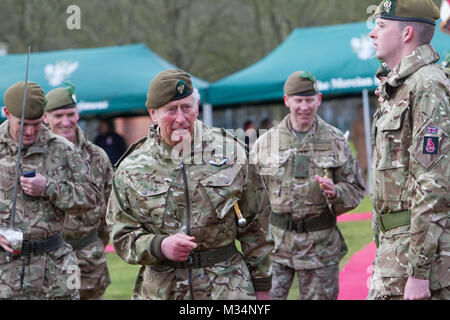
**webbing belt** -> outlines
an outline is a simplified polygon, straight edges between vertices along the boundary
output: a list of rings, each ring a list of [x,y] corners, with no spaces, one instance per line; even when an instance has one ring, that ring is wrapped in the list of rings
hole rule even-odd
[[[376,217],[377,223],[380,230],[384,233],[389,230],[399,227],[407,225],[409,225],[411,222],[409,211],[400,211],[391,213],[383,214],[377,214]]]
[[[80,250],[98,240],[99,238],[98,232],[99,231],[95,230],[94,231],[90,233],[86,236],[80,239],[66,240],[66,242],[70,244],[72,247],[74,251]]]
[[[286,229],[288,231],[295,231],[299,233],[318,231],[329,229],[336,225],[336,217],[329,214],[320,216],[315,218],[307,219],[298,219],[294,220],[290,217],[272,212],[270,218],[270,223],[275,226]]]
[[[63,239],[61,233],[60,233],[48,238],[43,240],[33,241],[23,241],[22,246],[21,255],[29,255],[33,254],[38,255],[50,252],[55,250],[59,248],[65,244]]]
[[[164,261],[159,264],[163,266],[168,266],[185,269],[189,267],[196,268],[201,268],[222,262],[234,256],[237,252],[234,242],[233,242],[228,245],[221,247],[213,249],[202,251],[192,251],[188,258],[186,262]]]

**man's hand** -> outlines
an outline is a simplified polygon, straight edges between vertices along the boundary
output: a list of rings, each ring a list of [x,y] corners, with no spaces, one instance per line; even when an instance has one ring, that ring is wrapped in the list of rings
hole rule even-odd
[[[193,241],[196,239],[185,234],[180,234],[180,233],[168,237],[163,240],[161,244],[161,251],[168,259],[181,262],[186,261],[188,257],[192,250],[199,246]]]
[[[4,236],[0,234],[0,245],[4,250],[8,252],[13,253],[13,248],[12,250],[11,245],[10,243]]]
[[[39,174],[36,174],[36,176],[31,178],[27,178],[22,176],[20,177],[20,181],[21,187],[24,193],[28,195],[36,197],[40,197],[44,195],[45,188],[47,180],[45,177]]]
[[[255,291],[256,300],[272,300],[270,292],[270,290],[266,291]]]
[[[314,176],[315,179],[320,185],[322,189],[329,199],[332,199],[336,197],[336,188],[334,183],[333,180],[330,179],[325,177],[321,177],[317,175]]]
[[[422,300],[427,299],[431,297],[431,293],[429,289],[429,280],[424,280],[411,277],[409,277],[406,284],[404,292],[404,299],[407,300]]]

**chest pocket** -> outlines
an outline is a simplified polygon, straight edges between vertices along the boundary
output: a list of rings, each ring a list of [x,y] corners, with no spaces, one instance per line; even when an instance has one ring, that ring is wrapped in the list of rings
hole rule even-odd
[[[167,197],[170,186],[170,184],[164,181],[158,181],[149,179],[145,180],[141,178],[134,177],[130,179],[130,186],[133,191],[129,197],[130,204],[136,211],[138,216],[137,217],[141,223],[156,227],[161,227],[164,220],[164,215],[166,208]]]
[[[216,172],[200,180],[200,184],[204,189],[212,207],[212,210],[215,211],[219,219],[223,219],[225,216],[233,206],[236,201],[240,199],[242,193],[243,179],[244,179],[240,164],[236,164],[232,166]]]
[[[376,143],[377,161],[376,166],[377,170],[383,170],[401,168],[407,166],[409,161],[409,154],[404,145],[409,145],[411,138],[411,134],[407,127],[409,119],[406,115],[409,108],[407,105],[403,107],[394,107],[391,111],[378,118],[376,125],[377,132]]]

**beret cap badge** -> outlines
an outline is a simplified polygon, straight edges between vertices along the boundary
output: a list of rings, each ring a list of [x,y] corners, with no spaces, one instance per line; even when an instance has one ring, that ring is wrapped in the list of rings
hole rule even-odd
[[[385,0],[383,5],[384,7],[384,9],[386,13],[390,13],[390,12],[392,8],[392,4],[391,0]]]
[[[177,87],[176,85],[178,93],[181,95],[184,93],[185,88],[185,84],[183,80],[181,80],[177,83]]]

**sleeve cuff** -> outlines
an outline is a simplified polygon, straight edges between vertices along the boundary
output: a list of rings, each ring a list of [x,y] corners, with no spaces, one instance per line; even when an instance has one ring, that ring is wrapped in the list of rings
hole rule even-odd
[[[430,268],[422,269],[424,268],[415,267],[408,265],[407,269],[407,273],[408,277],[411,277],[424,280],[429,280],[430,276]]]
[[[330,205],[334,205],[342,202],[342,199],[340,199],[340,192],[341,194],[339,186],[335,185],[336,189],[336,193],[335,197],[331,199],[329,198],[327,198],[327,200]]]
[[[165,235],[157,235],[152,239],[150,247],[151,253],[154,257],[160,261],[168,260],[168,258],[164,256],[163,252],[162,254],[161,245],[162,241],[168,236]]]
[[[253,286],[255,291],[267,291],[271,289],[272,285],[272,277],[268,277],[266,278],[260,278],[252,279]]]

